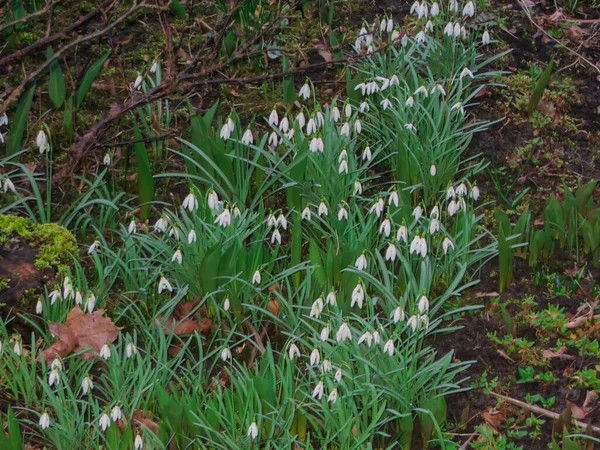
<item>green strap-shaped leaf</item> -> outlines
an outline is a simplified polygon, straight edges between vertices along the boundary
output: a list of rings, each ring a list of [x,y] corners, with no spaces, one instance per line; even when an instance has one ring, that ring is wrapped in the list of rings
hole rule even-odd
[[[140,202],[143,205],[140,209],[140,219],[143,221],[147,219],[151,210],[151,203],[154,199],[154,184],[150,164],[145,145],[143,142],[135,142],[134,147],[137,161],[139,194]],[[134,137],[136,141],[142,141],[142,136],[136,122],[134,129]]]
[[[27,120],[35,90],[35,84],[33,84],[23,95],[20,100],[14,117],[12,121],[11,131],[7,141],[7,156],[11,156],[20,151],[23,134],[27,125]]]
[[[54,60],[50,65],[50,72],[49,95],[53,103],[56,108],[60,107],[64,101],[66,96],[66,89],[64,77],[58,60]],[[48,47],[46,54],[48,60],[52,59],[54,55],[52,47]]]
[[[77,91],[76,100],[76,107],[79,108],[85,96],[91,87],[93,82],[98,75],[107,59],[113,50],[109,50],[95,63],[90,67],[84,76]]]

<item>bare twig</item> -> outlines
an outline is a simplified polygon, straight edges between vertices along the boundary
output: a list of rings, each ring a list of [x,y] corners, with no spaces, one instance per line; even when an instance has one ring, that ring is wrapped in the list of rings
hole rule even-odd
[[[43,15],[55,5],[61,2],[63,0],[53,0],[45,4],[43,8],[34,13],[25,16],[21,18],[0,26],[0,33],[7,29],[16,25],[22,22],[25,22],[33,19],[36,17]]]
[[[531,405],[522,401],[516,399],[492,392],[489,392],[491,396],[505,400],[507,402],[519,407],[540,415],[551,418],[555,420],[559,418],[559,414],[537,406]],[[587,428],[589,424],[576,420],[571,421],[579,427],[583,428]],[[600,427],[590,425],[591,430],[595,432],[596,434],[600,434]]]

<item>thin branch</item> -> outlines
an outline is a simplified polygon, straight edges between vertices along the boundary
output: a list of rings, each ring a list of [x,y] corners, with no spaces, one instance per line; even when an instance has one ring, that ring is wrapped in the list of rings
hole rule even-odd
[[[28,21],[44,14],[49,10],[55,5],[61,2],[63,0],[54,0],[49,2],[41,9],[34,13],[25,16],[21,18],[0,26],[0,33],[7,29],[16,25],[22,22]]]

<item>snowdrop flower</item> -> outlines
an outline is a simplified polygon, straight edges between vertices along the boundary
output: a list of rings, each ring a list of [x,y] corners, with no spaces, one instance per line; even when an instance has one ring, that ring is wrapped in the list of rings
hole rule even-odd
[[[431,32],[434,28],[434,26],[431,20],[428,20],[425,26],[425,32]]]
[[[314,318],[319,318],[324,308],[324,304],[322,298],[318,298],[313,302],[310,313],[309,312],[309,317]]]
[[[392,205],[393,203],[397,208],[399,205],[399,196],[397,192],[398,191],[392,190],[388,199],[388,205]]]
[[[88,376],[86,376],[82,381],[82,391],[83,395],[85,395],[92,390],[94,386],[92,381],[90,377]]]
[[[395,30],[394,29],[391,36],[391,40],[394,41],[396,41],[400,36],[400,35],[399,31]]]
[[[278,114],[277,113],[277,112],[275,108],[271,111],[268,121],[269,125],[273,125],[277,126],[279,122]]]
[[[347,220],[348,220],[348,214],[346,209],[342,206],[340,206],[340,208],[338,212],[338,221]]]
[[[391,101],[388,99],[386,98],[380,102],[380,104],[384,111],[389,107],[393,106],[392,105]]]
[[[307,100],[311,95],[311,91],[310,87],[308,83],[305,83],[301,88],[299,92],[299,97],[305,99],[303,100]]]
[[[418,222],[423,215],[423,208],[419,205],[415,207],[412,213],[412,215],[415,219]]]
[[[467,68],[464,68],[460,75],[460,79],[464,78],[466,76],[470,77],[472,80],[474,77],[474,76],[472,72]]]
[[[319,350],[315,348],[311,353],[310,358],[310,364],[311,366],[318,365],[320,362],[320,355]]]
[[[333,367],[331,361],[327,360],[323,360],[322,367],[323,372],[327,373],[332,371]]]
[[[407,227],[405,225],[401,225],[397,233],[396,239],[399,241],[404,241],[402,242],[407,243],[408,237]]]
[[[453,37],[456,38],[460,37],[461,33],[461,27],[459,22],[457,22],[454,24],[453,31]]]
[[[339,174],[346,173],[347,175],[349,170],[347,161],[345,159],[340,162],[340,163],[338,171]]]
[[[343,373],[341,368],[338,368],[334,376],[335,381],[338,383],[340,383],[341,379],[342,379]],[[351,336],[350,339],[351,341]]]
[[[252,279],[252,284],[256,284],[257,285],[261,283],[261,275],[259,270],[257,269],[254,273]]]
[[[367,331],[359,338],[358,342],[358,346],[359,345],[364,342],[366,343],[367,347],[371,347],[373,338],[371,332]]]
[[[327,207],[323,201],[322,200],[318,208],[318,215],[321,216],[326,216],[328,215],[328,211]]]
[[[458,110],[459,110],[462,115],[466,114],[465,113],[464,107],[463,107],[461,102],[457,102],[451,107],[451,111]]]
[[[365,300],[365,293],[361,283],[359,282],[354,289],[352,293],[351,300],[351,307],[355,307],[354,306],[356,303],[360,309],[362,309],[364,298]]]
[[[480,193],[479,188],[475,185],[471,188],[470,197],[475,201],[477,201],[480,195]]]
[[[338,157],[338,163],[339,163],[343,160],[347,159],[347,150],[345,149],[344,148]]]
[[[453,30],[454,26],[452,22],[448,22],[445,27],[443,33],[443,34],[448,36],[451,37],[453,36]]]
[[[427,18],[429,12],[427,3],[424,0],[420,5],[418,10],[417,11],[418,18]]]
[[[40,426],[43,430],[46,429],[50,426],[50,420],[49,416],[47,412],[45,412],[40,416],[39,423]]]
[[[111,157],[109,153],[106,153],[103,160],[103,164],[106,166],[110,166],[111,162]]]
[[[433,94],[437,92],[444,96],[446,95],[446,92],[442,85],[438,83],[437,82],[433,88],[432,87],[431,94]]]
[[[389,85],[392,86],[399,86],[399,80],[398,76],[394,74],[394,75],[391,76],[389,80]]]
[[[69,300],[67,299],[71,299],[74,295],[74,291],[69,277],[65,277],[63,281],[63,298]]]
[[[410,10],[410,14],[414,14],[419,12],[418,11],[420,8],[420,3],[417,1],[415,1],[411,7]]]
[[[49,149],[49,147],[46,134],[43,130],[40,130],[36,138],[36,143],[39,149],[40,154],[42,154]]]
[[[324,342],[328,340],[330,335],[331,330],[329,327],[325,327],[321,330],[320,335],[320,340]]]
[[[359,180],[355,180],[354,185],[354,191],[353,195],[362,195],[362,186]]]
[[[99,354],[102,359],[108,360],[110,357],[111,356],[111,352],[110,347],[106,344],[104,344],[101,349]]]
[[[181,265],[182,263],[182,253],[180,249],[177,249],[174,253],[171,259],[171,262],[176,262]]]
[[[326,298],[326,303],[332,306],[335,306],[336,304],[336,296],[334,291],[330,291]]]
[[[360,113],[369,112],[370,108],[368,102],[365,101],[360,104]]]
[[[380,87],[379,86],[375,81],[370,81],[372,82],[367,83],[366,87],[366,91],[367,95],[370,95],[376,93],[380,91]]]
[[[50,304],[51,305],[53,305],[56,301],[57,300],[62,298],[61,296],[61,292],[58,290],[54,290],[49,294]]]
[[[405,313],[401,306],[399,306],[393,310],[392,313],[391,317],[393,321],[394,325],[401,321],[405,321]]]
[[[486,30],[485,30],[482,36],[482,41],[481,39],[482,45],[489,45],[490,41],[490,35],[488,31]]]
[[[241,217],[241,212],[237,205],[236,204],[233,208],[232,212],[232,216],[233,218],[237,218]]]
[[[324,392],[324,384],[322,380],[321,379],[314,389],[312,393],[312,397],[317,399],[320,400],[322,399]]]
[[[411,243],[409,253],[411,254],[418,253],[420,252],[421,238],[421,237],[417,235],[416,234]]]
[[[18,356],[20,356],[22,353],[22,344],[20,338],[18,338],[15,342],[13,349],[14,354]]]
[[[437,2],[434,2],[432,5],[430,12],[431,16],[435,17],[439,15],[440,11],[439,6]]]
[[[336,403],[338,396],[338,389],[336,388],[335,387],[329,395],[327,401],[334,404]]]
[[[337,106],[334,106],[331,111],[331,119],[336,123],[340,120],[341,116],[339,109],[338,110]]]
[[[135,234],[137,230],[137,226],[135,221],[136,220],[132,219],[129,224],[127,230],[129,234]]]
[[[143,440],[140,434],[136,434],[136,436],[134,442],[134,450],[143,450],[143,446],[144,446]]]
[[[392,339],[389,339],[384,346],[384,347],[383,351],[391,356],[393,356],[394,352],[395,352],[394,343]]]
[[[428,92],[426,87],[424,86],[420,86],[414,93],[413,95],[415,96],[421,93],[425,95],[425,97],[428,97]]]
[[[386,251],[385,258],[386,261],[395,261],[395,260],[397,256],[397,250],[396,246],[392,243],[390,243]]]
[[[155,74],[158,68],[158,61],[156,60],[154,60],[152,66],[151,64],[150,72]]]
[[[302,129],[306,123],[306,120],[304,115],[303,112],[300,112],[296,117],[296,119],[295,119],[298,124],[299,128]]]
[[[387,22],[387,25],[386,30],[388,33],[392,31],[394,27],[394,23],[392,18],[389,18]]]
[[[316,116],[316,120],[317,126],[318,128],[322,128],[324,126],[325,122],[324,116],[322,112],[321,111],[317,111]]]
[[[254,422],[253,421],[249,428],[247,434],[251,439],[251,440],[255,440],[257,438],[258,434],[258,428],[256,423]]]
[[[3,126],[8,125],[9,121],[6,113],[5,113],[1,116],[0,117],[0,126]]]
[[[243,135],[242,138],[241,142],[246,145],[250,145],[253,144],[253,135],[252,131],[248,128]]]
[[[112,408],[111,413],[111,418],[113,422],[116,422],[122,418],[122,413],[121,408],[117,405],[116,405]]]
[[[466,183],[462,183],[457,187],[456,192],[456,194],[459,196],[463,196],[467,195],[467,188],[465,184]]]
[[[379,30],[380,28],[380,33],[384,33],[386,31],[387,27],[387,21],[384,17],[381,22],[380,25]]]
[[[447,253],[450,248],[453,250],[454,250],[454,245],[451,240],[447,237],[445,237],[442,243],[442,246],[444,254],[448,254]]]
[[[475,7],[473,2],[471,1],[469,1],[464,7],[462,13],[463,16],[473,17],[475,12]]]
[[[300,352],[296,344],[293,343],[289,346],[288,351],[288,357],[292,360],[296,357],[301,357]]]
[[[350,103],[346,103],[344,111],[347,118],[350,118],[352,115],[352,107]]]
[[[135,345],[131,342],[127,344],[126,349],[126,356],[128,359],[132,357],[135,353],[136,355],[138,351]]]
[[[348,122],[345,122],[342,127],[340,133],[341,136],[344,136],[349,137],[350,135],[350,126]]]
[[[172,292],[174,290],[173,289],[170,283],[165,277],[161,275],[158,286],[158,294],[160,294],[164,291]]]
[[[387,217],[381,224],[379,228],[379,233],[382,234],[382,233],[387,237],[389,237],[391,232],[391,223],[390,221]]]
[[[372,333],[373,335],[373,341],[375,345],[379,345],[380,341],[380,334],[376,330]]]
[[[301,215],[301,219],[304,220],[311,220],[311,213],[309,205],[308,207],[307,205],[303,211],[302,211]]]
[[[267,227],[270,228],[277,225],[277,220],[274,216],[273,214],[269,214],[267,218]]]
[[[352,340],[351,331],[347,324],[344,321],[340,327],[337,332],[336,335],[336,341],[338,342],[342,342],[346,340]]]
[[[420,31],[416,36],[416,41],[419,43],[423,43],[425,40],[426,36],[424,32],[425,31]]]
[[[366,146],[364,150],[362,156],[362,160],[365,161],[363,160],[371,161],[372,157],[372,154],[369,146]]]
[[[274,131],[270,133],[268,142],[270,146],[276,147],[278,142],[278,136],[276,132]]]
[[[225,362],[229,360],[231,360],[232,356],[230,349],[227,347],[225,347],[222,351],[220,356],[223,361]]]
[[[454,189],[452,185],[451,185],[447,188],[446,195],[446,200],[448,200],[455,197],[456,194]]]
[[[55,368],[56,369],[52,369],[49,375],[48,382],[49,386],[51,387],[55,384],[60,384],[60,374],[59,370]]]
[[[288,223],[286,218],[281,212],[277,219],[277,224],[283,228],[285,231],[287,228]]]
[[[110,418],[108,414],[104,413],[99,420],[99,424],[102,431],[104,432],[110,425]]]
[[[86,309],[88,313],[92,313],[92,312],[94,309],[96,301],[96,298],[94,294],[92,293],[91,292],[86,302],[85,309]]]
[[[317,127],[316,123],[312,117],[311,117],[308,122],[306,129],[306,134],[309,135],[310,135],[316,132],[317,128]]]
[[[196,233],[194,229],[191,229],[188,234],[187,241],[188,239],[188,244],[196,243],[197,237]]]
[[[220,134],[220,138],[224,140],[225,141],[229,139],[231,134],[231,130],[227,123],[224,123],[221,129]]]
[[[429,303],[428,298],[424,295],[423,295],[419,298],[418,302],[418,306],[417,307],[420,314],[426,313],[429,309]]]
[[[432,218],[439,219],[439,209],[437,205],[432,208],[432,209],[429,216]]]
[[[52,362],[50,366],[51,369],[54,370],[61,371],[63,370],[63,366],[61,361],[59,358],[55,358]]]
[[[367,260],[364,254],[364,253],[360,255],[355,262],[355,267],[358,269],[356,270],[362,271],[367,269]]]
[[[309,148],[312,153],[320,152],[323,153],[324,151],[324,144],[321,138],[316,138],[316,137],[311,140]]]
[[[450,0],[449,3],[449,8],[451,12],[458,12],[459,8],[458,1],[456,0]]]
[[[440,225],[439,220],[434,218],[430,221],[429,232],[432,235],[440,231]]]
[[[435,165],[431,165],[430,170],[430,176],[435,177],[435,176],[437,173],[437,169]]]
[[[185,198],[182,204],[183,209],[187,209],[191,212],[192,212],[197,209],[198,209],[198,201],[194,195],[191,191]]]
[[[407,325],[411,328],[413,332],[417,331],[420,321],[419,317],[415,315],[412,315],[408,320]]]
[[[164,233],[167,229],[169,224],[166,218],[161,216],[156,222],[154,225],[154,230],[160,232]]]
[[[411,96],[409,96],[406,101],[405,104],[405,106],[409,107],[413,107],[414,103],[414,98]]]
[[[450,216],[452,216],[458,212],[460,208],[458,204],[455,200],[452,200],[448,205],[448,212]]]
[[[289,122],[288,118],[284,116],[279,125],[279,129],[284,133],[287,133],[289,129]]]
[[[218,215],[215,220],[214,223],[219,225],[220,226],[225,228],[231,224],[231,215],[229,210],[230,209],[226,207],[221,214]]]
[[[224,302],[223,307],[224,311],[229,311],[231,305],[230,303],[230,299],[228,298],[226,298]]]
[[[415,133],[417,132],[417,128],[411,123],[409,123],[404,125],[405,128]]]
[[[140,75],[139,74],[134,82],[133,86],[133,90],[134,89],[138,90],[141,86],[143,81],[143,77]]]
[[[383,203],[382,199],[379,199],[375,201],[375,202],[372,206],[369,212],[371,213],[375,213],[378,218],[381,216],[383,209],[384,204],[381,203]]]
[[[36,314],[41,315],[43,311],[43,305],[41,301],[42,300],[38,300],[36,304],[36,306],[35,310]]]

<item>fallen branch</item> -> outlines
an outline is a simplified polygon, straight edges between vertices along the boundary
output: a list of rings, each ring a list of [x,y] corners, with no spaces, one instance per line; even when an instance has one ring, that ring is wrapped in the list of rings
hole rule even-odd
[[[31,20],[46,13],[49,10],[55,5],[61,2],[63,0],[54,0],[49,2],[41,9],[34,13],[30,14],[18,19],[16,19],[11,22],[4,24],[0,26],[0,33],[9,28],[13,27],[18,24],[24,22]]]
[[[531,405],[522,401],[516,399],[492,392],[489,392],[491,396],[505,400],[507,402],[536,414],[551,418],[555,420],[559,418],[559,414],[537,406]],[[578,420],[572,420],[572,422],[579,427],[584,428],[590,427],[593,432],[600,435],[600,427],[595,426]]]

